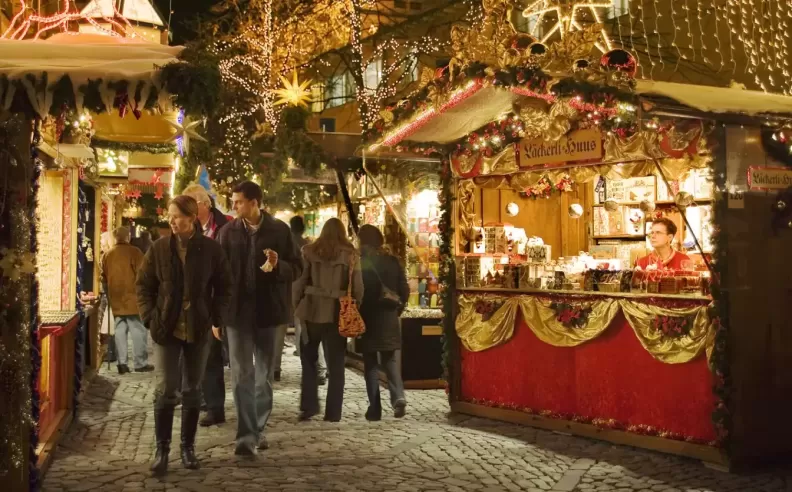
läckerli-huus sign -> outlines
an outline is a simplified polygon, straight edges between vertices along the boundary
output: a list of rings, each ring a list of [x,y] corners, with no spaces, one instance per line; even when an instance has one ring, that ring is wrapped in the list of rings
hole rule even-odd
[[[540,139],[523,139],[519,145],[519,166],[523,168],[546,164],[563,162],[586,161],[601,159],[603,155],[602,135],[600,131],[594,128],[574,131],[556,141],[548,141]]]

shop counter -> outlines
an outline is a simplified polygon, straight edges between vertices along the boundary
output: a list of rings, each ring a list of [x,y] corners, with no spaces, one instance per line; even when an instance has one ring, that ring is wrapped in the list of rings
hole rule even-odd
[[[458,288],[458,312],[455,327],[461,343],[461,370],[456,383],[459,393],[454,409],[464,412],[533,424],[542,427],[601,438],[609,438],[602,433],[619,434],[628,440],[610,439],[618,442],[669,451],[669,446],[675,446],[674,452],[714,461],[712,454],[717,454],[715,429],[710,418],[715,406],[712,375],[708,366],[708,358],[714,339],[708,309],[711,299],[698,295],[676,295],[504,289]],[[635,442],[634,437],[645,437],[653,442]]]
[[[442,335],[442,322],[443,314],[441,309],[407,308],[401,316],[402,326],[402,345],[399,362],[405,389],[437,389],[444,388],[442,360],[443,356]],[[353,341],[349,344],[348,357],[349,364],[362,370],[362,353],[358,351]],[[384,372],[380,371],[380,379],[386,381]]]
[[[75,333],[80,321],[80,313],[76,311],[54,312],[49,311],[40,313],[40,327],[38,333],[41,345],[41,366],[39,376],[40,412],[39,429],[40,447],[45,447],[58,430],[66,426],[71,418],[72,402],[72,389],[74,384],[75,364]]]

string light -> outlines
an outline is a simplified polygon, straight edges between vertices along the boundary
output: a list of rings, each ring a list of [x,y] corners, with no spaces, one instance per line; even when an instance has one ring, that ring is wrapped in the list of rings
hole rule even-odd
[[[59,29],[66,33],[69,23],[81,21],[86,21],[103,34],[115,36],[137,37],[133,27],[129,22],[117,9],[113,2],[113,18],[108,18],[100,10],[98,16],[94,16],[73,10],[69,0],[62,0],[57,14],[45,16],[30,12],[35,12],[32,6],[28,6],[26,0],[20,0],[20,10],[12,19],[8,27],[0,38],[20,40],[26,38],[30,28],[34,23],[39,27],[32,39],[40,39],[42,35],[54,30]],[[102,23],[110,24],[119,30],[120,34],[101,25],[94,17],[99,17]]]
[[[537,0],[526,8],[523,12],[523,16],[530,19],[535,19],[534,32],[545,19],[548,14],[554,14],[555,21],[550,29],[543,38],[542,43],[547,42],[557,31],[563,39],[567,34],[583,29],[584,17],[588,14],[596,24],[602,24],[600,13],[601,9],[608,10],[612,3],[592,1],[576,3],[563,0]],[[600,32],[600,42],[596,43],[597,48],[604,53],[612,49],[612,42],[604,27]]]

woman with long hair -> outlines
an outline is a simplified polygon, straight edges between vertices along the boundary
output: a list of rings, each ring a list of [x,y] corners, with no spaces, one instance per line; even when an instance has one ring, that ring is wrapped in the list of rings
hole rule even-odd
[[[213,336],[219,340],[224,326],[223,317],[228,306],[231,289],[231,277],[227,259],[219,244],[203,235],[198,218],[198,204],[192,197],[183,195],[173,198],[168,207],[169,223],[172,234],[161,238],[153,244],[146,255],[136,283],[139,309],[141,316],[155,343],[155,417],[156,455],[151,470],[156,474],[167,473],[174,412],[181,391],[182,414],[181,423],[181,458],[185,468],[196,469],[200,467],[194,448],[201,401],[201,384]]]
[[[319,343],[323,345],[329,373],[329,379],[324,420],[338,422],[341,418],[345,377],[344,363],[345,359],[346,339],[339,334],[339,299],[347,294],[350,269],[352,269],[352,294],[359,304],[363,297],[363,283],[358,256],[354,246],[347,237],[343,223],[338,218],[331,218],[325,224],[318,239],[303,248],[304,267],[302,275],[294,284],[293,298],[296,309],[295,316],[305,323],[301,336],[302,383],[301,387],[300,418],[306,420],[319,413],[317,367]]]
[[[402,418],[406,412],[406,402],[403,383],[396,355],[401,346],[401,331],[400,316],[409,298],[409,288],[403,268],[398,259],[383,249],[384,239],[382,234],[375,226],[363,225],[358,234],[362,257],[361,261],[365,295],[361,306],[360,313],[366,326],[366,331],[356,343],[356,347],[363,353],[365,378],[369,402],[369,406],[365,416],[368,421],[377,421],[381,419],[382,408],[380,398],[379,371],[380,365],[386,373],[390,394],[390,402],[396,418]]]

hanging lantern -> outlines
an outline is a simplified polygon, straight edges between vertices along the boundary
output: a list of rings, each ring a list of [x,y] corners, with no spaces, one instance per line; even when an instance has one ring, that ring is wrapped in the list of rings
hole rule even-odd
[[[642,212],[647,215],[651,213],[655,210],[656,206],[657,205],[653,202],[648,200],[644,200],[640,202],[639,207]]]
[[[589,61],[585,59],[578,59],[573,63],[573,67],[572,68],[573,72],[577,72],[588,69],[590,65]]]
[[[619,209],[619,205],[617,201],[611,198],[608,198],[604,203],[604,207],[606,211],[610,212],[614,212],[618,210]]]
[[[541,57],[547,54],[547,46],[540,42],[535,42],[529,46],[529,52],[532,56]]]
[[[622,72],[632,77],[634,77],[637,71],[637,60],[632,54],[625,50],[621,49],[614,49],[604,54],[601,59],[600,63],[603,69]]]
[[[537,42],[536,38],[528,34],[524,33],[518,33],[510,37],[508,41],[508,45],[510,49],[516,50],[519,52],[523,52],[528,49]]]
[[[574,219],[578,219],[583,216],[584,210],[582,205],[578,203],[573,203],[575,204],[570,205],[568,209],[568,214],[570,218]]]
[[[694,203],[694,197],[689,193],[684,191],[680,191],[682,192],[677,193],[675,197],[674,201],[677,207],[682,213],[688,207]]]

